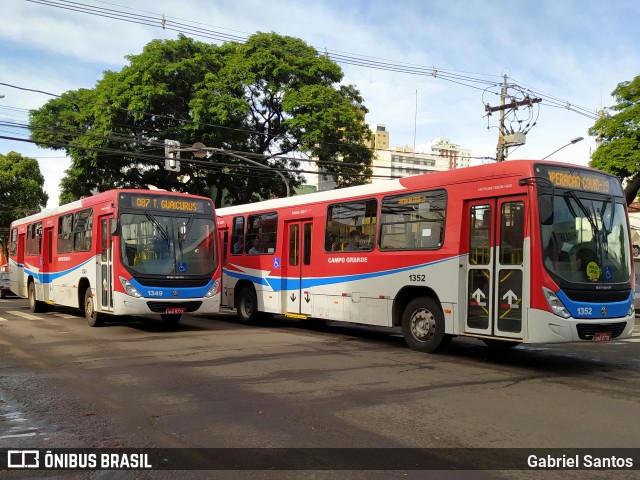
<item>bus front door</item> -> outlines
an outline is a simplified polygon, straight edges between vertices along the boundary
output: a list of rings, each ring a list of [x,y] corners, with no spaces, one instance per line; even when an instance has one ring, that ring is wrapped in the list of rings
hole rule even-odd
[[[312,260],[311,256],[312,220],[303,220],[285,223],[285,237],[281,270],[282,274],[282,302],[284,313],[306,316],[310,316],[312,311],[311,298],[312,293],[308,273]]]
[[[96,306],[99,311],[113,311],[113,256],[112,239],[110,227],[110,220],[115,217],[110,215],[100,217],[99,230],[97,268],[96,297]]]
[[[468,254],[466,276],[466,315],[464,329],[465,333],[516,340],[522,340],[524,335],[524,316],[523,307],[529,302],[523,302],[523,296],[528,290],[525,286],[525,264],[524,259],[528,257],[528,245],[525,241],[526,235],[526,226],[527,198],[519,197],[504,197],[468,202],[466,210],[466,220],[468,224]]]

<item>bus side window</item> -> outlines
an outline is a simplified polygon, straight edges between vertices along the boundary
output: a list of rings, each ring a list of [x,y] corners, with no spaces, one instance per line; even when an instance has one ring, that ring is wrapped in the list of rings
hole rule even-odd
[[[447,194],[445,190],[430,191],[388,196],[382,199],[380,227],[381,236],[380,241],[380,248],[384,250],[391,250],[434,249],[441,248],[444,240],[444,229],[446,217],[446,210]]]
[[[73,214],[70,214],[59,217],[58,225],[57,248],[57,253],[70,253],[73,249]]]
[[[11,257],[15,257],[17,253],[18,233],[17,227],[11,230],[10,248],[10,252],[9,252]]]
[[[233,219],[232,228],[232,232],[231,255],[239,255],[243,253],[244,247],[244,217],[239,216]]]
[[[247,219],[246,242],[245,249],[247,254],[251,255],[264,253],[271,254],[275,252],[276,248],[278,215],[277,212],[267,212],[254,215],[249,215]]]
[[[87,251],[91,250],[92,240],[92,234],[93,222],[92,209],[81,211],[76,214],[74,229],[74,251]]]
[[[375,244],[377,217],[377,203],[376,199],[347,202],[331,205],[327,208],[327,218],[325,226],[325,251],[371,251]]]

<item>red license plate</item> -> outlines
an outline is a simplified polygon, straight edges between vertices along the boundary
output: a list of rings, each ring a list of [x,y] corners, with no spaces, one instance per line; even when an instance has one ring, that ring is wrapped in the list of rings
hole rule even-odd
[[[610,332],[596,332],[593,337],[593,341],[596,342],[610,341],[612,338],[612,333]]]
[[[184,308],[167,308],[166,310],[166,314],[184,314]]]

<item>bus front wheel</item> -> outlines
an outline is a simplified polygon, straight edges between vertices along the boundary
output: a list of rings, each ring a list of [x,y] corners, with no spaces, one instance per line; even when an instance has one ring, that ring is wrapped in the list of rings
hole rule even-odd
[[[237,315],[240,320],[244,323],[251,323],[255,321],[258,315],[257,302],[257,297],[255,291],[250,287],[243,287],[238,294],[236,303]]]
[[[100,327],[104,326],[104,315],[96,311],[94,307],[93,296],[90,288],[87,288],[85,293],[84,308],[85,316],[88,322],[91,327]]]
[[[415,350],[427,353],[432,353],[446,345],[450,341],[451,337],[445,334],[445,328],[444,315],[438,302],[428,297],[421,297],[411,300],[403,312],[402,321],[402,329],[404,338],[409,347]]]
[[[36,300],[36,295],[35,286],[34,282],[30,282],[28,288],[28,296],[29,308],[32,313],[39,313],[45,311],[44,303]]]

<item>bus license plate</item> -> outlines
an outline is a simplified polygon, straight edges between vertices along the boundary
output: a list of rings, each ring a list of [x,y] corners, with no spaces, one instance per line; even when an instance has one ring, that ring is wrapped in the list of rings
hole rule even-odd
[[[596,332],[593,337],[593,341],[596,342],[610,341],[612,338],[612,333],[610,332]]]
[[[179,308],[173,307],[175,308],[167,308],[165,313],[168,314],[184,314],[184,308]]]

